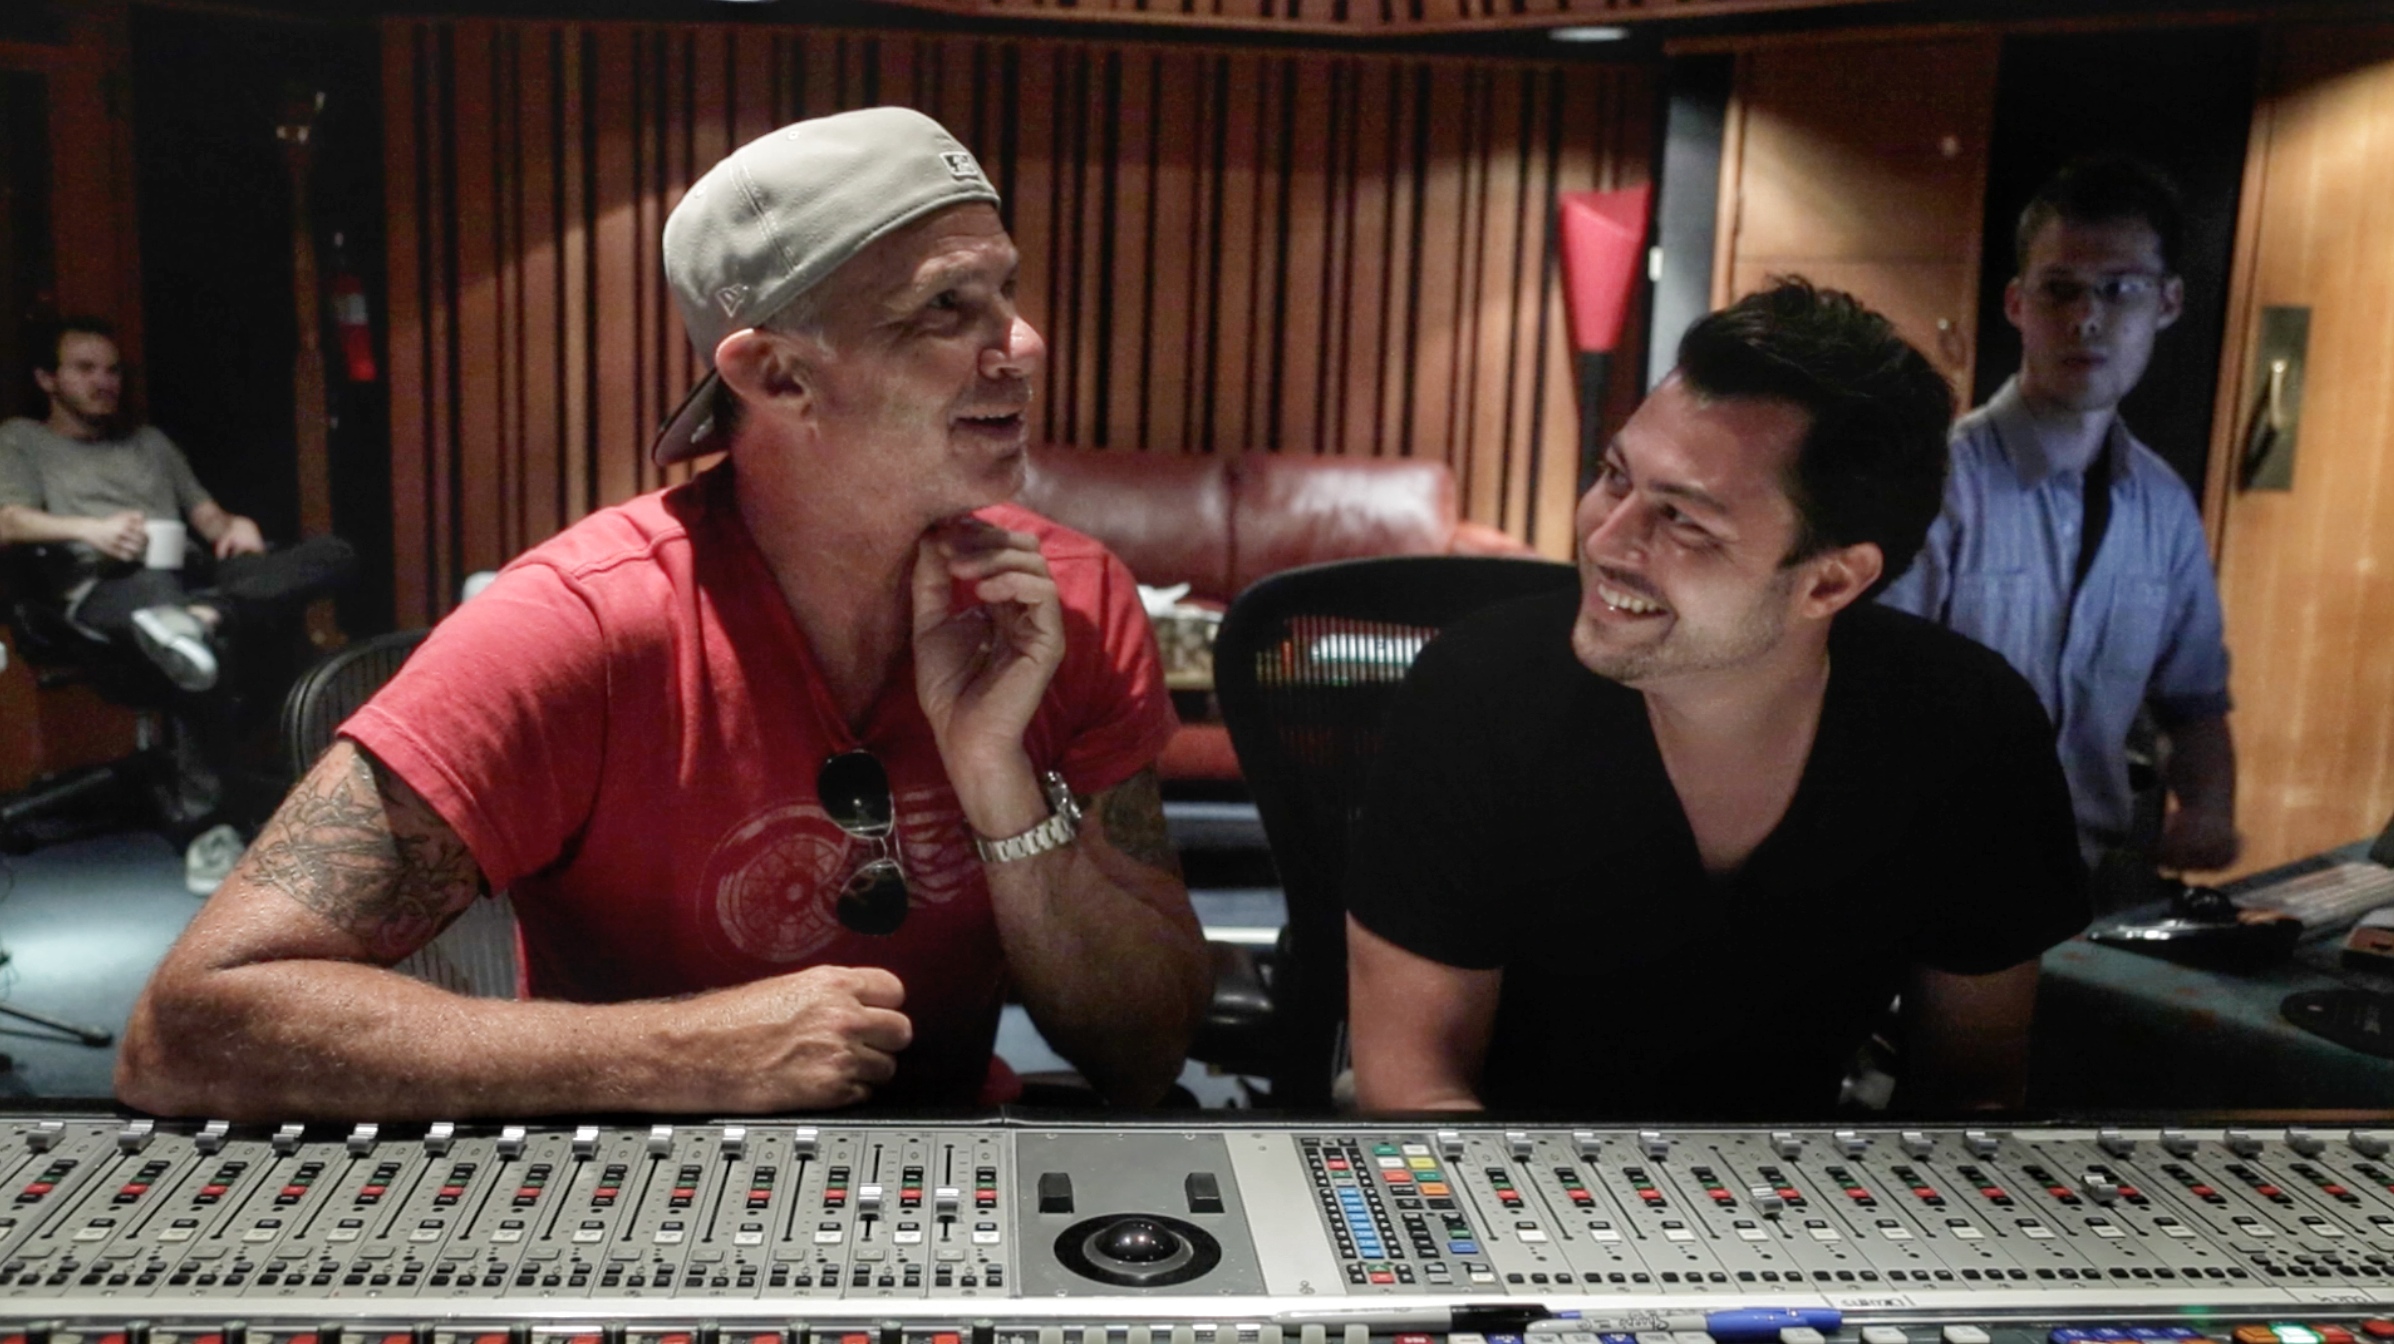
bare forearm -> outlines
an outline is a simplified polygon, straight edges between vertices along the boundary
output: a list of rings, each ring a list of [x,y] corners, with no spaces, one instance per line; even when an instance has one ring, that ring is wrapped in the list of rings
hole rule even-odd
[[[148,1111],[244,1120],[327,1118],[426,1119],[600,1111],[740,1110],[717,1083],[673,1062],[690,1057],[673,1044],[689,1026],[694,1004],[586,1005],[461,997],[377,967],[333,961],[278,961],[204,973],[144,997],[129,1027],[117,1072],[120,1099]]]
[[[1162,904],[1178,903],[1181,918],[1129,892],[1096,856],[1077,846],[1029,860],[990,868],[990,881],[1000,936],[1021,999],[1044,1036],[1111,1099],[1130,1104],[1152,1104],[1175,1079],[1211,994],[1210,967],[1202,933],[1180,892],[1152,892]]]
[[[190,525],[202,538],[211,543],[220,539],[233,523],[235,517],[213,501],[207,501],[192,507],[188,515]]]
[[[36,544],[87,540],[88,520],[55,515],[22,505],[0,506],[0,545]]]
[[[1915,966],[1903,992],[1904,1067],[1903,1104],[1914,1113],[2020,1109],[2026,1104],[2030,1067],[2030,1038],[2041,965],[2032,958],[2006,970],[1980,975],[1958,975]]]
[[[2223,815],[2234,814],[2236,763],[2232,738],[2225,717],[2215,717],[2182,724],[2169,732],[2169,789],[2182,806],[2214,811]]]

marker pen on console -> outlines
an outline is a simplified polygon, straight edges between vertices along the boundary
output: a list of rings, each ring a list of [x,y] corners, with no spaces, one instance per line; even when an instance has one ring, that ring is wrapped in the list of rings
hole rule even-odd
[[[1774,1340],[1784,1328],[1807,1327],[1829,1334],[1842,1325],[1842,1313],[1835,1308],[1799,1308],[1745,1308],[1679,1313],[1598,1313],[1566,1311],[1531,1324],[1528,1328],[1533,1333],[1579,1332],[1625,1334],[1653,1331],[1702,1331],[1719,1340]]]

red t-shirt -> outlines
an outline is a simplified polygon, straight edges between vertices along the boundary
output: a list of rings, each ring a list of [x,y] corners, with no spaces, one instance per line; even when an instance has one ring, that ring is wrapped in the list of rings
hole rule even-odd
[[[531,993],[587,1003],[647,999],[727,986],[818,964],[886,967],[903,981],[915,1038],[880,1100],[971,1102],[987,1076],[1006,972],[984,873],[905,664],[853,734],[821,685],[810,649],[734,505],[728,469],[717,469],[688,484],[597,513],[511,563],[488,589],[444,620],[390,684],[342,729],[425,797],[469,846],[493,890],[509,890],[521,921]],[[1024,740],[1035,768],[1057,770],[1083,795],[1111,788],[1154,760],[1176,725],[1150,628],[1130,572],[1092,539],[1004,504],[981,516],[1035,535],[1060,591],[1068,647]],[[817,802],[815,776],[829,756],[862,746],[882,760],[896,798],[898,843],[912,894],[905,924],[889,936],[858,935],[835,922],[833,902],[865,847],[833,826]]]

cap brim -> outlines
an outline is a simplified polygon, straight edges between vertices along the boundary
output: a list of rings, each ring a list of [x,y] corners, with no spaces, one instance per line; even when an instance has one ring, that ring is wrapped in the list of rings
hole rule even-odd
[[[722,449],[725,445],[710,441],[714,396],[721,379],[717,371],[709,371],[667,418],[652,444],[651,455],[656,465],[661,466]]]

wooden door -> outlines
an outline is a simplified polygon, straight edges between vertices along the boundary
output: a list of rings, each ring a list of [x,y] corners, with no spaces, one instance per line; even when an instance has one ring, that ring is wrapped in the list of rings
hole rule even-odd
[[[2265,72],[2247,172],[2207,501],[2207,518],[2217,539],[2241,764],[2239,820],[2249,840],[2243,868],[2263,867],[2376,833],[2394,811],[2394,240],[2394,23],[2294,28],[2277,38]],[[2256,382],[2254,348],[2264,307],[2308,307],[2308,347],[2291,490],[2238,491],[2234,469]]]
[[[1848,290],[1889,317],[1966,395],[1971,385],[1984,195],[1999,43],[1991,36],[1939,40],[1829,41],[1755,49],[1740,54],[1725,145],[1714,289],[1716,307],[1760,287],[1773,274],[1800,274],[1816,284]]]

